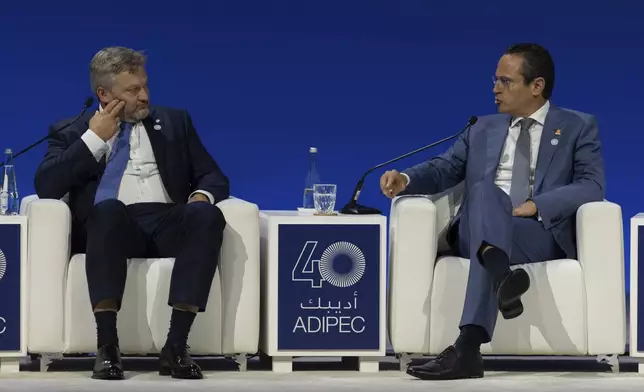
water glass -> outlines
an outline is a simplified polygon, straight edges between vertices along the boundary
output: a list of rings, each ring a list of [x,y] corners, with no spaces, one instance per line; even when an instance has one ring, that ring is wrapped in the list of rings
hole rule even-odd
[[[328,215],[333,214],[336,200],[336,185],[332,184],[314,184],[314,206],[316,214]]]

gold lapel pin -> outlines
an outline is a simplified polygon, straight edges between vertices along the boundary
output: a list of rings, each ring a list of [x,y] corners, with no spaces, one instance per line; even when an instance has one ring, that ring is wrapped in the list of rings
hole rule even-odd
[[[561,136],[561,130],[557,129],[554,134],[556,135],[554,136]]]

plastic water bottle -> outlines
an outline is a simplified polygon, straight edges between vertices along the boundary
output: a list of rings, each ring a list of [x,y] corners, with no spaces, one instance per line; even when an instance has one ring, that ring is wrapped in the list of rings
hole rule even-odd
[[[317,170],[316,160],[317,156],[317,148],[312,146],[309,150],[309,166],[305,184],[304,192],[303,197],[303,208],[312,209],[314,208],[314,184],[320,183],[320,178],[319,174]]]
[[[5,157],[3,169],[2,183],[2,187],[0,190],[0,215],[18,215],[19,211],[19,198],[18,194],[14,164],[13,159],[13,154],[11,149],[5,149]]]

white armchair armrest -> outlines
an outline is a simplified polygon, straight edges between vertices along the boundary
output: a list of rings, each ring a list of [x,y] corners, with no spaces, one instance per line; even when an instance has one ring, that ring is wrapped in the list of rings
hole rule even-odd
[[[63,322],[52,322],[52,320],[63,320],[64,291],[66,279],[67,267],[70,257],[71,214],[68,206],[62,201],[50,199],[39,199],[33,195],[23,199],[21,207],[21,214],[28,216],[28,299],[27,346],[30,351],[42,353],[55,352],[62,352],[64,347]]]
[[[258,350],[259,342],[260,293],[259,232],[259,209],[257,205],[240,199],[230,198],[217,204],[223,213],[227,223],[225,228],[220,260],[220,272],[223,298],[222,303],[223,331],[222,352],[230,354],[237,353],[246,353],[253,354]]]
[[[389,260],[389,319],[389,330],[390,340],[396,352],[429,352],[430,299],[435,263],[438,251],[448,249],[445,235],[450,222],[458,211],[465,185],[462,183],[441,193],[429,196],[423,195],[412,195],[400,196],[393,199],[390,213]]]
[[[579,208],[577,212],[577,239],[578,259],[582,267],[585,282],[588,336],[588,355],[594,355],[609,353],[624,353],[626,341],[624,262],[622,213],[619,205],[605,201],[588,203]]]
[[[389,241],[388,290],[389,311],[388,326],[390,341],[397,352],[419,352],[418,348],[422,346],[421,352],[429,352],[429,332],[430,296],[437,250],[437,208],[429,198],[422,196],[404,196],[393,199],[390,215]]]

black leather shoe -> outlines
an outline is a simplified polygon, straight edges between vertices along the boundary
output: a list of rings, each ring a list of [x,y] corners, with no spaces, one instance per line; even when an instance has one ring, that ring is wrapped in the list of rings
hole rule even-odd
[[[100,347],[96,355],[96,357],[92,377],[93,379],[110,380],[120,380],[124,379],[123,369],[120,350],[117,344],[109,344]]]
[[[463,354],[459,352],[454,346],[449,346],[435,358],[422,365],[412,366],[408,367],[407,374],[420,379],[427,380],[448,380],[478,378],[482,378],[484,374],[483,369],[483,361],[480,352]]]
[[[521,297],[530,288],[530,277],[524,269],[518,268],[504,275],[497,283],[495,289],[497,297],[499,310],[505,319],[512,319],[521,315],[524,310]]]
[[[160,364],[159,374],[162,376],[172,376],[172,378],[185,379],[202,379],[203,377],[201,369],[188,354],[188,347],[183,348],[170,345],[166,345],[161,351],[159,360]]]

